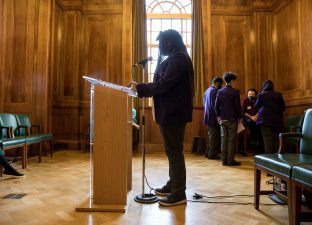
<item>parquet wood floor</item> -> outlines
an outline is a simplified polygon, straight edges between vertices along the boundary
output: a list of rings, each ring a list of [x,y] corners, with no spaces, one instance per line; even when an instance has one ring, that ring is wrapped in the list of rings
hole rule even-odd
[[[288,217],[287,206],[271,205],[260,205],[260,211],[256,211],[252,204],[248,205],[225,203],[197,203],[189,201],[187,205],[168,208],[159,207],[157,203],[148,205],[136,203],[132,198],[141,192],[141,155],[133,156],[133,189],[128,195],[129,203],[126,213],[95,213],[75,212],[75,208],[80,204],[87,195],[89,184],[89,154],[70,151],[60,151],[55,153],[52,159],[45,157],[42,164],[36,164],[36,158],[29,162],[29,167],[23,171],[28,176],[18,179],[12,179],[5,177],[0,180],[0,198],[11,193],[26,193],[25,197],[19,200],[15,199],[0,199],[0,225],[104,225],[108,224],[147,225],[167,225],[171,224],[210,225],[261,225],[288,224]],[[186,154],[187,172],[187,197],[190,201],[194,192],[208,196],[217,196],[224,195],[229,196],[242,194],[253,195],[253,157],[237,157],[242,163],[242,167],[223,167],[219,161],[208,160],[202,156]],[[151,154],[146,156],[146,175],[151,186],[160,187],[165,183],[168,177],[168,163],[164,154]],[[253,203],[253,197],[233,197],[226,199],[202,199],[206,201],[221,201],[245,203]],[[261,203],[273,204],[267,197],[261,197]],[[270,179],[263,175],[263,181]],[[22,168],[17,163],[16,168]],[[263,186],[270,187],[263,182]]]

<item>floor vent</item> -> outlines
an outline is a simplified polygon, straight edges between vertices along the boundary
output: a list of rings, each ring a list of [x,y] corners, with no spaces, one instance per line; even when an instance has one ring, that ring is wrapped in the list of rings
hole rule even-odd
[[[27,195],[28,194],[9,194],[5,196],[1,199],[20,199]]]

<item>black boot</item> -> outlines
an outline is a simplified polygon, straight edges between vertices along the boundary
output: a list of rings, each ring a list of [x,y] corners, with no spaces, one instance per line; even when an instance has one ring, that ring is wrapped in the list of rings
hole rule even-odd
[[[4,166],[4,170],[3,174],[17,176],[24,176],[24,174],[20,173],[12,167],[5,157],[6,156],[0,156],[0,163],[2,166],[3,168]]]

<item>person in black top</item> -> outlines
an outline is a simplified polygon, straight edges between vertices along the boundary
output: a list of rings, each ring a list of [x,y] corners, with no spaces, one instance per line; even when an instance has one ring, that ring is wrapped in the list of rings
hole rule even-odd
[[[137,91],[139,97],[153,97],[155,110],[155,117],[156,121],[159,125],[164,142],[164,146],[169,162],[169,180],[163,188],[159,188],[155,190],[155,194],[166,196],[165,198],[159,200],[159,204],[163,206],[169,206],[181,204],[186,204],[186,197],[185,193],[186,187],[186,174],[185,161],[183,151],[183,143],[186,124],[192,121],[193,102],[194,90],[194,76],[193,65],[181,36],[177,31],[170,29],[159,33],[157,39],[159,42],[159,55],[158,62],[152,83],[146,83],[136,84],[133,86]]]

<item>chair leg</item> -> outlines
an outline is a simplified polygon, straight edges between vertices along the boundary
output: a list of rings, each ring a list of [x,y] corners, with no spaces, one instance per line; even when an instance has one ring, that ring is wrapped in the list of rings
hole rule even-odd
[[[39,142],[39,147],[38,158],[38,162],[41,163],[42,161],[42,142]]]
[[[4,176],[3,175],[3,168],[0,164],[0,177]],[[3,150],[3,152],[4,152],[4,151]]]
[[[256,168],[254,168],[254,207],[257,211],[259,208],[260,191],[261,177],[261,170],[260,170]]]
[[[289,224],[292,225],[300,225],[301,206],[302,190],[301,188],[297,186],[295,181],[293,179],[291,183],[292,200],[291,205],[292,203],[292,214],[290,217]]]
[[[244,143],[244,152],[247,156],[247,135],[246,128],[243,132],[243,137],[244,141],[243,139]]]
[[[22,147],[23,153],[22,168],[25,169],[27,165],[28,153],[28,148],[26,144]]]
[[[290,179],[286,181],[287,189],[287,195],[288,211],[289,221],[289,225],[293,225],[294,224],[293,219],[294,221],[294,210],[293,212],[294,205],[296,200],[294,199],[295,195],[294,197],[295,193],[294,195],[295,189],[294,191],[292,185],[291,179]]]
[[[50,158],[52,158],[53,150],[53,145],[52,140],[49,141],[50,147]]]

